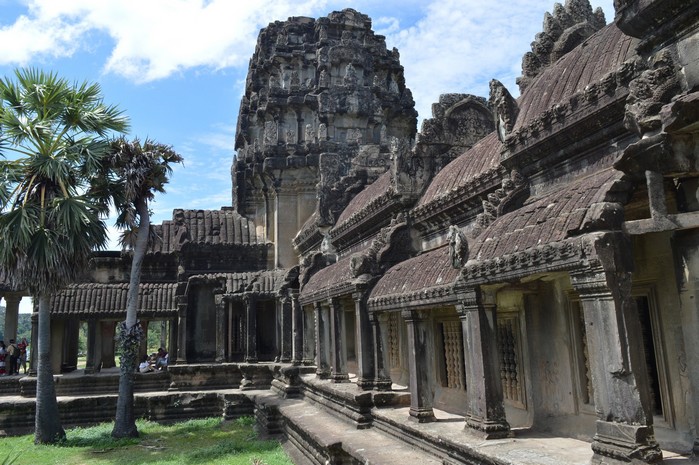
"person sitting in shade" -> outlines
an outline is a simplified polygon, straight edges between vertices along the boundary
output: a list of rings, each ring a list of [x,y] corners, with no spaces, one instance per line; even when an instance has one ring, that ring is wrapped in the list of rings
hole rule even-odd
[[[148,356],[144,354],[141,363],[139,364],[138,371],[141,373],[146,373],[154,371],[153,367],[149,361]]]
[[[160,347],[157,354],[155,366],[156,370],[162,370],[167,369],[168,361],[168,353],[164,348]]]

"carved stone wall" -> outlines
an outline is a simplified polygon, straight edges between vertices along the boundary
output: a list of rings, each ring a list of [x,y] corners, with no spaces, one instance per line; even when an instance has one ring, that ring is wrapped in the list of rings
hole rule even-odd
[[[332,225],[353,194],[385,172],[390,162],[389,141],[393,136],[410,142],[416,134],[416,113],[412,96],[405,84],[397,50],[387,50],[384,37],[373,34],[370,18],[349,8],[318,19],[295,17],[273,23],[260,32],[256,49],[251,60],[237,125],[236,143],[237,157],[233,165],[233,204],[240,213],[254,218],[257,225],[265,224],[267,238],[291,248],[290,241],[306,222],[313,212],[317,212],[314,226]],[[297,196],[297,217],[276,223],[269,218],[285,214],[288,198],[280,199],[279,192]]]

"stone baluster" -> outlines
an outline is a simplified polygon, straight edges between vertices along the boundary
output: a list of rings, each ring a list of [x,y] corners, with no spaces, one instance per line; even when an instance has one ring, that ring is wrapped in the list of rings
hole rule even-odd
[[[485,439],[503,438],[511,436],[511,430],[506,418],[503,400],[503,391],[500,375],[500,358],[497,344],[496,311],[494,296],[486,295],[478,288],[457,289],[459,302],[457,306],[463,333],[464,358],[467,401],[466,429]]]
[[[410,408],[409,412],[410,418],[421,423],[436,421],[433,410],[433,395],[430,388],[430,370],[429,366],[430,356],[433,352],[433,345],[429,342],[430,336],[428,331],[427,316],[424,312],[409,310],[402,310],[402,316],[407,325],[407,330],[410,378],[409,384],[411,396]]]
[[[303,314],[303,331],[304,335],[303,340],[303,357],[302,364],[308,366],[316,364],[316,358],[317,334],[315,326],[316,324],[316,314],[315,309],[309,310],[305,310],[302,306]]]
[[[631,296],[631,250],[627,238],[620,234],[595,234],[585,238],[584,249],[589,258],[586,262],[587,266],[571,272],[572,284],[580,296],[586,327],[586,335],[593,383],[595,407],[599,417],[592,445],[594,454],[591,464],[627,463],[631,462],[654,463],[662,460],[662,453],[654,437],[653,420],[650,408],[650,390],[644,356],[641,328],[634,299]]]

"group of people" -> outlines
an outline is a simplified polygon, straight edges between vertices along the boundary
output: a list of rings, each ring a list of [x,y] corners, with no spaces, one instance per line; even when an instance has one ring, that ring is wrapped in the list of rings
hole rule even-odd
[[[160,347],[157,353],[151,354],[150,358],[149,356],[144,354],[137,370],[141,373],[145,373],[167,369],[168,361],[168,352],[164,348]]]
[[[0,376],[5,375],[20,375],[20,367],[22,367],[25,375],[27,372],[27,353],[28,343],[26,338],[22,338],[21,342],[17,343],[11,338],[7,346],[4,341],[0,340]]]

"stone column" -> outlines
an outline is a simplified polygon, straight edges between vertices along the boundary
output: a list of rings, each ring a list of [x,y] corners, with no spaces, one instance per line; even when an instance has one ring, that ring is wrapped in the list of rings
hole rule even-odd
[[[421,423],[436,421],[433,410],[433,397],[430,387],[429,354],[433,353],[433,348],[429,342],[429,337],[426,319],[427,315],[420,311],[408,310],[403,310],[401,314],[407,325],[408,348],[409,358],[411,404],[409,412],[410,418]]]
[[[347,357],[346,344],[344,340],[345,324],[343,307],[338,298],[329,299],[328,303],[330,310],[331,340],[331,363],[332,367],[331,378],[334,383],[349,382],[349,376],[347,370]]]
[[[465,367],[465,376],[467,384],[467,404],[466,427],[470,431],[485,439],[503,438],[511,436],[510,427],[506,419],[502,385],[500,377],[500,360],[497,342],[496,309],[493,295],[486,299],[477,287],[457,290],[459,302],[457,309],[462,324]]]
[[[115,362],[115,343],[114,338],[115,334],[116,322],[112,321],[103,321],[101,325],[102,337],[101,336],[102,346],[102,368],[113,368],[117,366]]]
[[[4,295],[6,305],[5,314],[5,327],[4,333],[5,343],[9,345],[9,340],[13,339],[17,340],[18,317],[19,309],[19,305],[22,298],[22,294],[11,292],[9,292]]]
[[[318,378],[325,379],[330,377],[329,354],[329,333],[328,322],[325,314],[326,314],[320,302],[314,303],[315,317],[315,332],[316,354],[316,374]]]
[[[364,289],[353,293],[352,296],[355,306],[355,343],[358,366],[358,374],[357,385],[362,389],[369,390],[375,387],[376,376],[375,359],[375,344],[373,332],[373,328],[371,324],[367,307],[367,293]]]
[[[293,337],[292,342],[292,364],[296,366],[303,364],[304,352],[304,333],[303,329],[304,325],[304,311],[298,300],[299,294],[297,290],[291,290],[292,308],[292,333]]]
[[[690,386],[688,400],[685,405],[690,412],[689,418],[694,418],[694,424],[690,424],[690,429],[694,437],[693,453],[699,456],[699,344],[695,343],[699,331],[699,234],[696,229],[674,233],[673,246],[675,257],[676,274],[680,304],[680,310],[686,362],[683,374],[687,376]]]
[[[168,360],[168,364],[173,364],[173,365],[177,363],[178,345],[178,318],[177,317],[170,319],[169,326],[170,326],[168,335],[169,343],[167,349],[169,354],[173,354],[175,356]]]
[[[177,349],[177,364],[186,364],[187,362],[187,297],[181,294],[180,296],[176,296],[178,311],[177,332],[178,336]]]
[[[292,356],[293,336],[292,312],[293,302],[291,292],[287,291],[286,295],[281,298],[281,335],[280,361],[283,363],[287,363],[291,361]]]
[[[60,374],[62,371],[64,361],[63,352],[65,337],[65,320],[55,318],[51,320],[50,336],[51,358],[51,366],[54,374]]]
[[[38,312],[33,312],[31,316],[31,324],[30,357],[29,363],[30,367],[29,376],[37,376],[38,350]]]
[[[303,352],[303,364],[307,366],[314,365],[316,364],[316,356],[315,352],[316,348],[316,339],[317,335],[315,327],[316,323],[316,314],[315,309],[306,311],[302,306],[303,312],[304,323]]]
[[[101,368],[101,342],[99,339],[101,335],[98,330],[99,324],[98,320],[91,319],[87,321],[87,349],[86,366],[84,370],[84,374],[92,374],[98,372]]]
[[[227,325],[226,310],[227,301],[225,299],[223,294],[217,294],[214,296],[215,302],[215,307],[216,329],[215,334],[216,350],[215,361],[222,364],[225,360],[226,354],[226,339],[225,337]]]
[[[144,321],[142,320],[137,323],[141,325],[143,332],[143,337],[140,343],[137,363],[138,362],[140,365],[141,359],[144,355],[149,355],[147,354],[148,348],[148,334],[150,323],[150,321]]]
[[[586,267],[571,272],[571,282],[580,296],[585,322],[590,366],[594,389],[595,409],[599,416],[592,445],[593,455],[591,464],[654,463],[662,461],[662,453],[654,437],[653,420],[650,408],[650,392],[641,333],[641,327],[634,300],[631,296],[631,264],[632,256],[627,238],[620,234],[593,234],[583,239],[583,250],[586,256]]]
[[[392,382],[388,368],[388,346],[389,342],[388,329],[388,315],[384,313],[379,314],[373,311],[369,316],[371,326],[373,345],[374,343],[374,360],[375,374],[374,387],[378,390],[391,390]]]
[[[255,294],[251,293],[246,293],[244,298],[246,309],[246,341],[245,362],[250,363],[256,363],[258,360],[257,345],[257,316],[256,307],[257,299]]]

